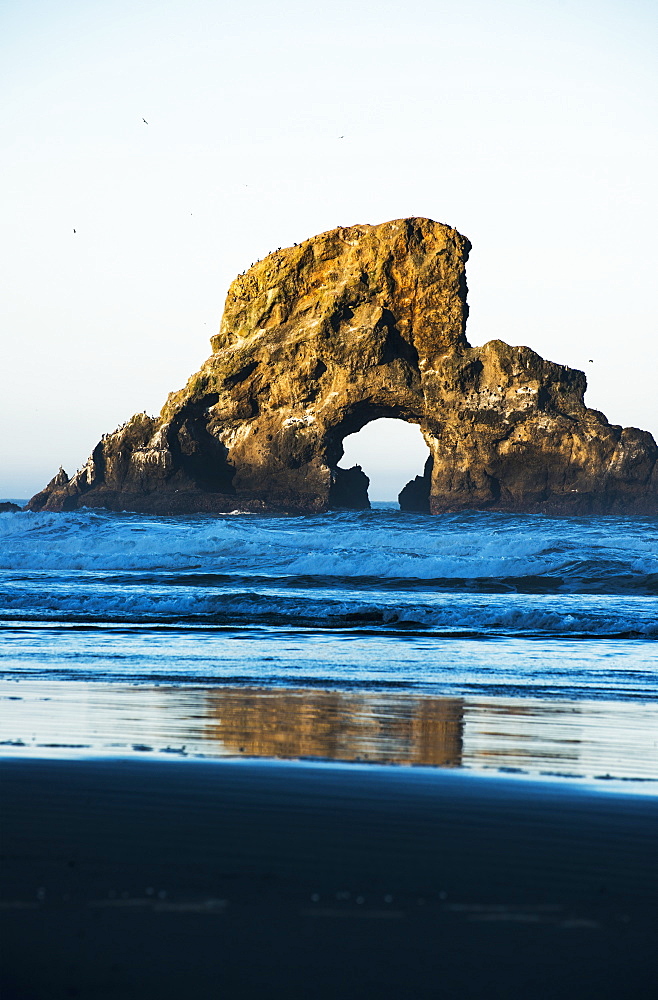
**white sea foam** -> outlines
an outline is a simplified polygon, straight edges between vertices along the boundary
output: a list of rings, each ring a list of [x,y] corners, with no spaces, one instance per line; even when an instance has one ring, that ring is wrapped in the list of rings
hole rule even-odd
[[[528,519],[482,515],[463,518],[410,519],[366,517],[359,515],[303,519],[269,519],[248,517],[159,519],[125,515],[108,515],[83,511],[72,514],[17,514],[0,516],[0,569],[16,570],[115,571],[163,571],[280,576],[369,577],[387,579],[500,579],[547,576],[581,577],[627,575],[640,577],[658,573],[657,530],[643,536],[639,524],[611,531],[605,521]]]

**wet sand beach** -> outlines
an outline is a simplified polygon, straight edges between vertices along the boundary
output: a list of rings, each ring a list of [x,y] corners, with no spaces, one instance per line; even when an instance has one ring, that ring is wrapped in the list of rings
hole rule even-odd
[[[4,950],[3,997],[12,998],[279,997],[486,997],[652,997],[658,963],[655,955],[658,884],[658,799],[624,783],[583,784],[432,769],[300,762],[107,759],[52,759],[19,757],[2,762],[2,914]]]

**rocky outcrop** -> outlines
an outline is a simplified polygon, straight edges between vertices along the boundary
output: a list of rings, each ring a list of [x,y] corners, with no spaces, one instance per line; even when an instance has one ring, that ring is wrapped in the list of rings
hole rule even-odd
[[[12,513],[19,512],[23,510],[23,508],[16,504],[9,501],[0,502],[0,513]]]
[[[585,374],[545,360],[527,347],[512,347],[498,340],[472,349],[465,336],[467,314],[465,266],[471,244],[454,229],[425,219],[403,219],[376,226],[340,228],[272,254],[238,277],[230,287],[219,333],[211,341],[213,354],[182,390],[169,396],[158,419],[140,413],[96,445],[85,467],[70,480],[62,470],[29,504],[31,509],[68,510],[83,506],[161,513],[248,511],[321,512],[333,507],[367,508],[367,478],[359,468],[340,469],[343,439],[377,417],[396,417],[419,425],[431,452],[424,473],[406,487],[400,497],[403,508],[437,512],[472,508],[522,511],[658,513],[658,449],[650,433],[609,424],[604,415],[584,406]]]

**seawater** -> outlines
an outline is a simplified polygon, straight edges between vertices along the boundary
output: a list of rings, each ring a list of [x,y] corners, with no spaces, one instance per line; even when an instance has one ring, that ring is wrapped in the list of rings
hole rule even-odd
[[[465,513],[435,517],[402,513],[393,504],[378,504],[368,512],[334,512],[314,517],[277,517],[242,514],[170,518],[96,511],[0,514],[0,687],[3,751],[20,753],[71,748],[94,752],[175,752],[208,755],[241,754],[515,769],[574,775],[658,779],[658,521],[654,519]]]

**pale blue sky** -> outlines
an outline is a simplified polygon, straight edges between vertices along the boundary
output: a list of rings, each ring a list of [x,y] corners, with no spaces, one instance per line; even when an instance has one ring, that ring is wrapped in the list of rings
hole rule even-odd
[[[424,215],[455,226],[474,242],[468,269],[471,343],[500,338],[588,372],[588,401],[615,422],[643,426],[658,435],[656,330],[657,14],[654,2],[517,2],[485,0],[392,3],[212,2],[205,0],[62,2],[0,1],[0,127],[3,215],[0,316],[2,347],[0,494],[30,496],[63,464],[70,473],[83,463],[98,438],[138,410],[156,411],[209,354],[208,339],[218,326],[228,284],[237,273],[270,251],[342,224],[376,223],[408,215]]]

